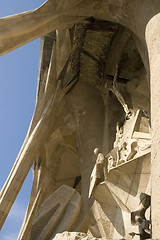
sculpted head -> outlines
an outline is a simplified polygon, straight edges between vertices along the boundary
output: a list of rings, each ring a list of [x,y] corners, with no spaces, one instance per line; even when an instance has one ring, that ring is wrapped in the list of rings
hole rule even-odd
[[[94,151],[94,153],[97,157],[99,153],[100,153],[99,148],[95,148]]]

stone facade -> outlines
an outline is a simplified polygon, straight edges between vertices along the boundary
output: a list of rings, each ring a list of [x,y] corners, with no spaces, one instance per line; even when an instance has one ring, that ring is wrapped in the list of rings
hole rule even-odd
[[[113,1],[105,0],[71,0],[63,1],[48,0],[40,8],[24,13],[0,19],[0,51],[2,55],[36,38],[41,36],[41,52],[36,106],[34,115],[24,143],[11,172],[0,194],[0,224],[1,228],[30,168],[34,163],[34,180],[29,203],[26,214],[18,239],[23,240],[81,239],[136,240],[153,239],[160,240],[160,198],[159,194],[160,178],[159,146],[160,138],[159,130],[160,126],[159,94],[160,90],[159,76],[160,72],[160,0]]]

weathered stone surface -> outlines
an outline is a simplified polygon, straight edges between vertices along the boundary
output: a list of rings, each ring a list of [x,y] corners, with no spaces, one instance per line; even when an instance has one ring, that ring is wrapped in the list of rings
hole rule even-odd
[[[56,236],[51,240],[102,240],[102,238],[95,238],[87,234],[78,232],[63,232],[65,233],[60,233],[56,234]]]
[[[93,239],[92,237],[74,231],[89,232],[97,239],[101,237],[108,239],[145,239],[150,238],[159,240],[160,232],[159,223],[160,207],[160,198],[159,193],[160,177],[159,145],[160,139],[159,101],[160,85],[159,81],[160,69],[160,2],[156,0],[151,1],[147,0],[123,1],[76,0],[60,1],[47,0],[39,9],[0,19],[0,51],[2,55],[42,35],[47,34],[42,40],[42,46],[36,108],[28,134],[11,172],[1,192],[0,211],[0,226],[2,226],[32,164],[35,160],[33,188],[25,219],[18,239],[46,239],[53,238],[56,233],[65,231],[71,231],[75,233],[61,233],[55,238],[66,239]],[[66,195],[67,203],[63,205],[60,218],[54,218],[54,213],[50,216],[50,210],[55,208],[54,201],[49,203],[47,212],[46,204],[49,198],[54,200],[56,194],[61,191],[63,184],[69,186]],[[152,231],[152,237],[149,227],[149,212],[146,219],[142,216],[137,220],[130,222],[131,215],[138,212],[140,199],[141,211],[146,210],[142,196],[151,195]],[[43,221],[43,229],[49,229],[48,233],[41,232],[38,222]],[[76,191],[76,196],[81,195],[82,203],[80,210],[78,197],[71,196]],[[94,148],[100,148],[100,153],[94,157]],[[70,224],[67,220],[70,213],[74,219]],[[38,229],[34,237],[34,228]],[[150,121],[153,125],[150,130]],[[47,220],[53,217],[52,221]]]
[[[75,222],[80,210],[81,204],[81,198],[79,193],[74,189],[65,185],[63,185],[48,197],[43,203],[40,207],[38,211],[32,221],[31,235],[31,239],[39,239],[46,240],[50,238],[56,234],[57,232],[61,232],[65,230],[69,230]]]

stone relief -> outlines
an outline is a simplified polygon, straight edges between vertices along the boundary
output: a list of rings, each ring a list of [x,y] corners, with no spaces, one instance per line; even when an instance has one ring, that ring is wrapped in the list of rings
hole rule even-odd
[[[114,147],[112,151],[108,154],[108,171],[109,171],[114,167],[116,167],[131,160],[138,158],[150,152],[151,148],[151,139],[149,121],[148,117],[139,109],[137,110],[132,112],[132,115],[128,118],[122,122],[118,122],[116,128],[116,139],[114,143]],[[144,129],[148,132],[144,132],[139,128],[143,128],[143,124],[146,124],[147,129]]]
[[[63,239],[95,239],[118,240],[159,239],[159,218],[160,209],[157,193],[159,189],[159,160],[158,156],[159,130],[159,98],[157,98],[159,91],[159,44],[158,37],[160,4],[158,0],[151,3],[147,1],[117,1],[79,0],[61,1],[47,0],[39,9],[0,19],[0,51],[2,55],[36,38],[41,37],[41,54],[39,70],[37,96],[35,112],[26,138],[9,176],[0,193],[0,226],[2,226],[33,163],[34,169],[33,185],[29,202],[24,221],[17,240],[40,239],[44,240]],[[152,210],[152,215],[146,216],[149,206]],[[152,138],[151,133],[150,122],[152,122]],[[151,198],[153,203],[150,207]],[[152,87],[148,85],[149,80]]]

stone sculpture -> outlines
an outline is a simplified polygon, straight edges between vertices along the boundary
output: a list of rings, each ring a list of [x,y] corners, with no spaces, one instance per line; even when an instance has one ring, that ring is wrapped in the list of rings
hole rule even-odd
[[[108,155],[108,160],[109,164],[108,169],[109,170],[112,168],[127,162],[128,161],[133,159],[138,158],[146,154],[150,151],[151,143],[151,139],[149,121],[148,117],[140,110],[140,109],[135,112],[132,112],[132,115],[124,121],[122,126],[118,121],[117,128],[116,139],[114,143],[114,148]],[[147,132],[143,132],[141,129],[144,123],[142,122],[145,122],[145,131]]]
[[[139,210],[136,211],[131,213],[131,221],[133,225],[139,224],[139,233],[137,233],[137,235],[139,235],[141,240],[146,239],[150,239],[151,237],[151,231],[150,227],[151,221],[146,219],[145,215],[146,211],[150,206],[151,202],[151,199],[149,195],[142,193],[140,196],[141,201],[140,204],[141,205],[139,209]],[[131,233],[129,234],[133,236],[136,235],[136,233]],[[148,230],[148,232],[145,231]]]
[[[107,161],[102,153],[101,154],[98,148],[95,148],[94,151],[94,153],[97,157],[97,159],[93,170],[90,178],[90,184],[89,195],[89,199],[92,196],[95,186],[99,184],[102,180],[102,179],[106,178],[107,166]]]
[[[146,225],[139,233],[139,225],[132,225],[131,216],[139,206],[139,198],[143,193],[151,196],[151,210],[152,239],[160,239],[159,221],[160,209],[159,203],[160,198],[157,194],[160,185],[159,174],[160,165],[159,158],[159,130],[160,126],[159,115],[159,109],[160,101],[159,97],[160,87],[159,80],[160,70],[159,66],[160,58],[160,1],[138,0],[133,1],[85,0],[47,0],[40,8],[16,15],[0,19],[0,51],[2,55],[36,38],[41,36],[41,54],[36,109],[27,136],[11,172],[0,194],[0,224],[1,228],[4,222],[29,170],[34,162],[34,175],[32,191],[25,218],[18,239],[56,239],[60,236],[66,239],[68,234],[74,239],[91,239],[98,238],[119,240],[126,239],[146,239]],[[95,148],[99,148],[101,152],[96,151],[96,158],[93,153]],[[152,128],[152,136],[151,138],[150,121]],[[57,202],[58,198],[63,200]]]

